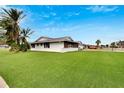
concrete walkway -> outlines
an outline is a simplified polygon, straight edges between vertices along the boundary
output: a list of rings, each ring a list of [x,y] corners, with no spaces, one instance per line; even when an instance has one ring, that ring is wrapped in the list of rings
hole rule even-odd
[[[9,87],[6,83],[4,79],[0,76],[0,88],[9,88]]]

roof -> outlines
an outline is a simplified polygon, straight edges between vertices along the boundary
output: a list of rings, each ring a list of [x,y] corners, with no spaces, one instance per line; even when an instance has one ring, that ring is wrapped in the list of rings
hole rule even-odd
[[[71,37],[67,36],[65,37],[55,38],[45,37],[43,36],[39,38],[34,42],[32,43],[39,43],[52,42],[64,42],[65,41],[75,43],[79,43],[74,41],[73,40]]]

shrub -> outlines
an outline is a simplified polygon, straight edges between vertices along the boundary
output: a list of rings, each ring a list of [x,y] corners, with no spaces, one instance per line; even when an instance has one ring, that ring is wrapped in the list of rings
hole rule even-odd
[[[26,44],[21,44],[20,47],[20,51],[24,52],[28,51],[26,50],[28,49]]]
[[[19,45],[18,46],[15,42],[11,44],[11,47],[9,51],[18,52],[20,50]]]

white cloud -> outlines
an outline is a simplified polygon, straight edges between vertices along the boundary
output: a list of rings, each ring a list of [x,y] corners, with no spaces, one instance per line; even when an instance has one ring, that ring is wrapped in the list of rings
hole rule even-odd
[[[80,12],[78,12],[74,14],[77,16],[80,15]]]
[[[93,12],[109,12],[114,11],[119,7],[115,6],[107,6],[103,5],[99,6],[101,5],[97,5],[95,6],[91,6],[85,9],[92,11]]]
[[[73,16],[77,16],[80,15],[80,12],[71,12],[67,13],[68,18],[69,17]]]
[[[42,14],[40,17],[45,18],[50,18],[50,16],[56,16],[57,14],[55,12],[51,12],[47,14],[43,13]]]
[[[53,16],[56,16],[56,13],[54,12],[49,13]]]
[[[48,4],[46,7],[46,8],[51,11],[53,10],[53,7],[49,6]]]
[[[44,18],[49,18],[50,16],[45,14],[41,16]]]

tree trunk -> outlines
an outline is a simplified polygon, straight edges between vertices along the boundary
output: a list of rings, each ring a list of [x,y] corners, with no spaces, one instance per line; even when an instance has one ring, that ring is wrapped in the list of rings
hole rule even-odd
[[[112,53],[114,49],[112,46]]]
[[[17,40],[17,44],[19,47],[20,43],[20,40],[18,36]]]

